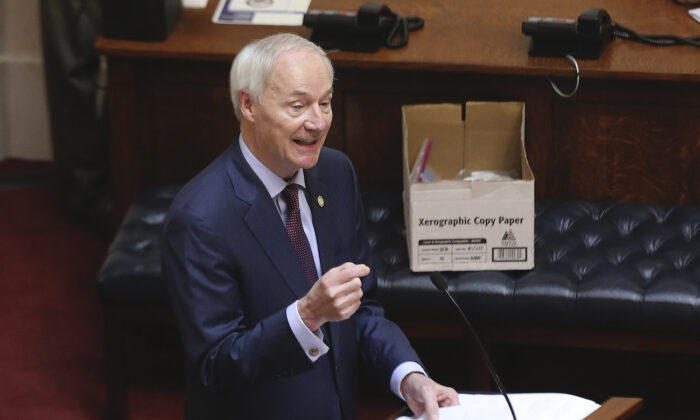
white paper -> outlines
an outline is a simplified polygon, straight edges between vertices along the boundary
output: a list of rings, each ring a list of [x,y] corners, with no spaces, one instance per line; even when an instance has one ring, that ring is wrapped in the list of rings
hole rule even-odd
[[[184,8],[205,8],[207,4],[208,0],[182,0],[182,4]]]
[[[217,8],[212,20],[216,23],[245,24],[266,25],[297,26],[301,26],[303,22],[303,16],[308,10],[311,0],[220,0]]]
[[[512,394],[508,394],[518,420],[579,420],[583,419],[600,407],[597,403],[574,395],[557,393],[520,393]],[[459,394],[460,406],[442,407],[439,411],[440,420],[512,420],[512,415],[505,399],[501,394]],[[425,414],[419,417],[399,417],[399,420],[423,420],[427,418]]]
[[[690,16],[700,23],[700,8],[693,8],[695,9],[690,9],[688,13],[689,13]]]

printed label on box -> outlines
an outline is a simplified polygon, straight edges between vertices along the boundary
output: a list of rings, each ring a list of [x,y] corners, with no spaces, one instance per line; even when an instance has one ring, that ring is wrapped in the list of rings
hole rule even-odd
[[[486,238],[459,238],[457,239],[423,239],[418,241],[418,249],[419,259],[421,263],[473,262],[487,262],[487,242]]]

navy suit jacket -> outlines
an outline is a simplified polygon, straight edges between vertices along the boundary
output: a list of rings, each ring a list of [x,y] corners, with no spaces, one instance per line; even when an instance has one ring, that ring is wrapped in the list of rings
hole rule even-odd
[[[309,360],[290,329],[286,316],[286,307],[309,291],[301,265],[274,204],[262,183],[246,162],[236,141],[215,161],[183,187],[175,199],[166,220],[163,238],[163,270],[171,290],[171,298],[185,346],[188,368],[187,419],[355,419],[358,368],[367,368],[372,377],[388,386],[392,370],[403,361],[420,361],[405,336],[396,325],[384,318],[382,308],[372,297],[377,282],[373,273],[363,279],[363,304],[349,320],[325,324],[324,335],[331,350],[314,363]],[[337,151],[324,148],[315,167],[305,170],[305,179],[317,240],[322,272],[346,262],[371,264],[360,195],[354,170],[347,156]]]

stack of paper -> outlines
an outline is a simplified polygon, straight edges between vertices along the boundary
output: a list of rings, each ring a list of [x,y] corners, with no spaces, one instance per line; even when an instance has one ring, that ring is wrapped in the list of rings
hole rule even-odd
[[[304,15],[308,10],[310,4],[310,0],[220,0],[212,20],[216,23],[249,24],[258,25],[273,25],[296,26],[302,25]]]
[[[188,8],[205,8],[208,0],[182,0],[182,3],[183,7]]]
[[[595,402],[569,394],[553,393],[523,393],[521,394],[508,394],[518,420],[582,420],[601,406]],[[439,415],[441,420],[512,420],[512,415],[504,397],[499,394],[459,394],[460,405],[458,406],[440,408]],[[400,417],[399,420],[423,420],[428,417],[424,415],[420,417]]]

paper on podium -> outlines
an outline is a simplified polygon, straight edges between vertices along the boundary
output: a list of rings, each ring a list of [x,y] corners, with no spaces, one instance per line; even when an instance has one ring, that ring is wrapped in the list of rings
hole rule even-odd
[[[508,393],[518,420],[582,420],[601,406],[597,403],[574,395],[558,393]],[[500,394],[459,394],[460,406],[442,407],[439,412],[440,420],[512,420],[512,416],[505,398]],[[428,417],[424,414],[419,417],[400,417],[396,420],[424,420]]]
[[[185,8],[205,8],[207,4],[208,0],[182,0],[182,6]]]

